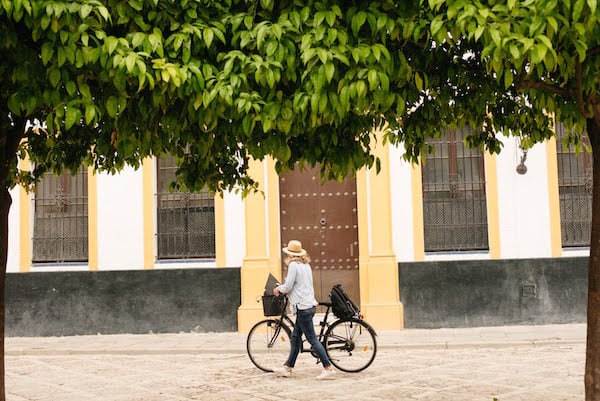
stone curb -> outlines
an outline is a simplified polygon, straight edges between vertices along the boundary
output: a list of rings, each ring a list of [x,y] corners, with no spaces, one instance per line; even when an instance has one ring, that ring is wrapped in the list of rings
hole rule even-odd
[[[35,348],[5,351],[5,356],[75,356],[98,355],[127,355],[131,356],[144,355],[178,355],[213,354],[246,354],[245,346],[234,348],[230,347],[220,348],[216,347],[200,349],[188,348],[158,348],[152,349],[148,348],[136,349],[71,349],[59,348],[55,349],[41,348]],[[555,340],[518,340],[496,341],[450,342],[415,343],[397,344],[378,344],[378,349],[393,349],[397,350],[406,349],[429,349],[433,350],[448,349],[479,348],[529,347],[555,345],[565,345],[563,346],[585,344],[585,339],[557,339]]]

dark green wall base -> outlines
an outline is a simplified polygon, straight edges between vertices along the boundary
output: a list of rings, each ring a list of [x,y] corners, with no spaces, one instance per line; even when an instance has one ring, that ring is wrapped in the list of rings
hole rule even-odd
[[[110,271],[103,272],[69,272],[15,273],[6,275],[6,336],[49,336],[130,333],[216,332],[237,331],[237,311],[240,304],[240,268]],[[489,260],[399,263],[400,297],[404,307],[404,323],[407,328],[473,327],[482,326],[578,323],[586,322],[587,284],[587,258],[553,258],[543,259]]]
[[[140,270],[122,271],[22,273],[8,274],[6,288],[6,317],[5,328],[6,336],[51,336],[124,333],[209,332],[237,331],[237,310],[240,304],[240,270],[236,268],[207,269],[156,270],[146,271]]]
[[[587,268],[588,258],[551,258],[545,259],[488,260],[399,263],[400,294],[404,309],[404,322],[406,328],[437,328],[576,323],[584,323],[586,319],[587,291]]]

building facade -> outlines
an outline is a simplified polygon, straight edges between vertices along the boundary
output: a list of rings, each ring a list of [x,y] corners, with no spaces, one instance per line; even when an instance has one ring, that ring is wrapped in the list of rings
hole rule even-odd
[[[516,138],[502,137],[503,151],[498,156],[464,148],[463,139],[469,130],[449,130],[441,139],[429,144],[437,150],[419,165],[412,165],[402,159],[403,149],[379,142],[375,151],[382,163],[380,173],[365,168],[343,183],[320,184],[316,171],[296,172],[278,177],[272,159],[252,162],[250,175],[261,184],[262,192],[243,198],[235,192],[213,197],[202,194],[171,193],[168,187],[174,164],[167,159],[146,159],[139,170],[128,168],[116,176],[86,170],[73,177],[47,177],[33,194],[16,187],[11,193],[13,200],[9,218],[9,251],[7,267],[8,273],[97,272],[230,268],[239,269],[239,302],[236,325],[244,333],[263,315],[258,301],[269,273],[285,278],[281,250],[290,238],[300,239],[311,255],[318,299],[326,299],[330,285],[340,282],[360,305],[365,318],[378,330],[404,328],[408,309],[427,292],[421,292],[405,306],[402,288],[417,286],[399,277],[404,265],[417,269],[446,262],[455,265],[474,264],[483,269],[499,261],[505,266],[522,263],[545,264],[550,260],[588,257],[591,216],[591,166],[589,154],[565,150],[554,138],[523,153]],[[521,313],[528,290],[542,303],[557,302],[555,297],[545,298],[539,276],[516,283]],[[418,280],[434,281],[439,271]],[[490,319],[491,325],[513,320]],[[578,281],[578,294],[585,290]],[[426,301],[419,307],[428,309]]]

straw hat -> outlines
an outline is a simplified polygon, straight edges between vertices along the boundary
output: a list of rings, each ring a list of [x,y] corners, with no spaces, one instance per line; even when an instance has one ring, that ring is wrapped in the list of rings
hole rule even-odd
[[[296,240],[290,240],[288,244],[288,246],[283,248],[283,252],[289,255],[294,256],[303,256],[307,254],[307,251],[302,248],[302,245],[300,241]]]

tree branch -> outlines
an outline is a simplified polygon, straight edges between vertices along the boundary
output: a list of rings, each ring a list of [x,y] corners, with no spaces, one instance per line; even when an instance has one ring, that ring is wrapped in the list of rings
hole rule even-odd
[[[518,89],[538,89],[557,94],[565,98],[570,98],[574,96],[573,91],[540,81],[524,80],[518,84]]]
[[[588,50],[586,54],[586,57],[594,56],[600,54],[600,47],[597,47],[589,49]]]
[[[583,81],[581,63],[578,58],[575,59],[576,75],[576,81],[577,87],[576,91],[577,97],[577,105],[580,112],[583,117],[587,119],[592,118],[593,116],[592,112],[586,109],[584,100],[583,95]]]

